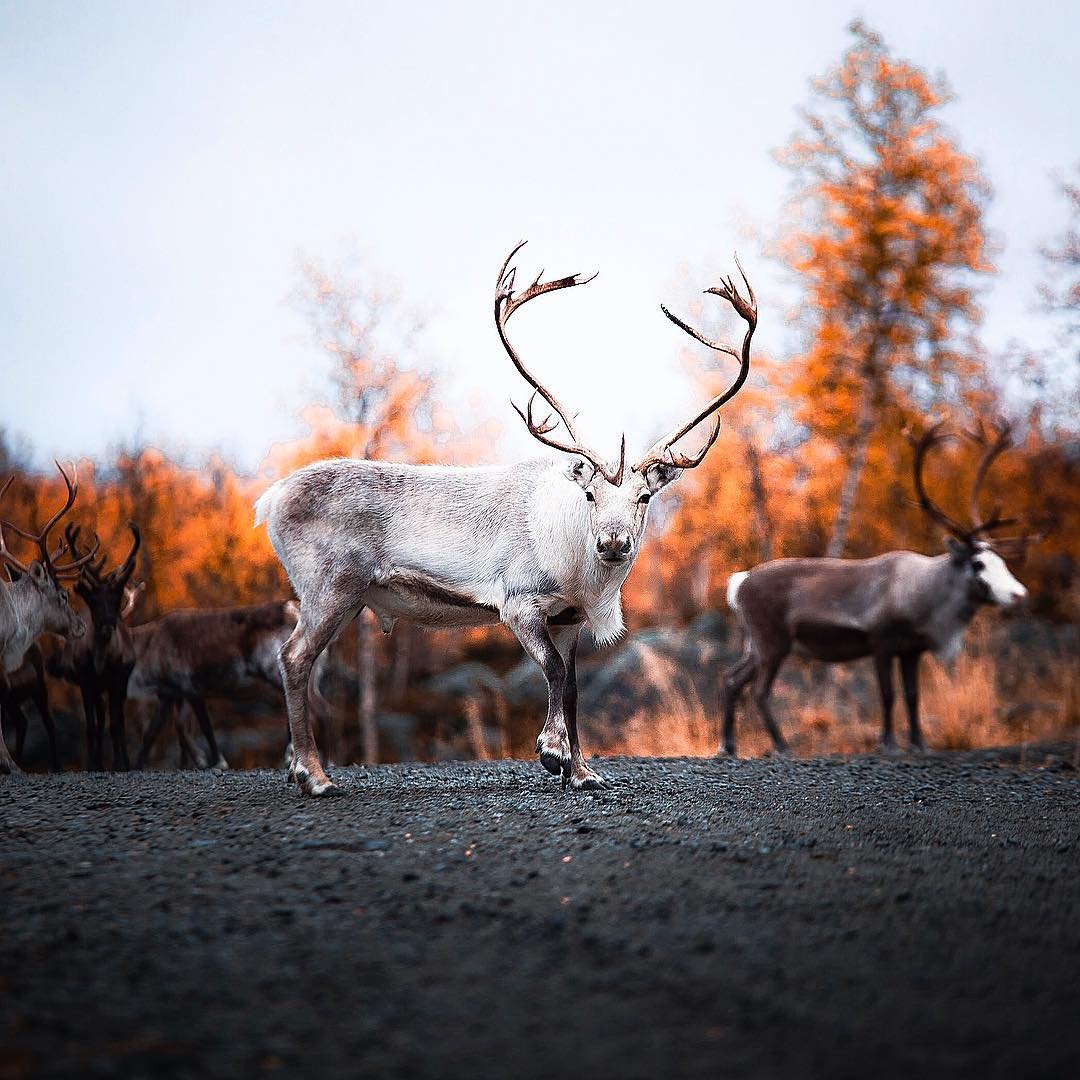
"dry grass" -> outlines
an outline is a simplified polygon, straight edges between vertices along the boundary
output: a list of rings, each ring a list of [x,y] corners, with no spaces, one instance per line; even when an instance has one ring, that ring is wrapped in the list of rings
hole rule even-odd
[[[964,653],[948,668],[932,658],[924,658],[920,671],[921,717],[924,740],[930,749],[959,750],[1069,738],[1080,740],[1080,667],[1073,656],[1042,657],[1036,665],[1018,646],[1010,645],[1002,628],[983,625],[971,632]],[[809,665],[789,659],[794,677],[779,680],[773,694],[774,713],[797,756],[864,753],[878,748],[881,732],[880,705],[870,662],[840,666]],[[627,718],[621,739],[606,752],[632,755],[703,756],[715,754],[720,738],[720,716],[705,709],[695,694],[690,700],[676,692],[676,680],[659,664],[648,673],[651,682],[668,682],[673,690],[662,716],[643,710]],[[773,748],[746,693],[737,708],[738,749],[741,756],[762,756]],[[906,745],[908,728],[898,675],[894,727],[899,744]]]

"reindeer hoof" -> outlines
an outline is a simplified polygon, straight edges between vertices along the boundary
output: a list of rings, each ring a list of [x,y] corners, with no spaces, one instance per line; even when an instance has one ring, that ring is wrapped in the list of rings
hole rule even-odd
[[[544,768],[554,775],[561,775],[565,772],[569,772],[572,763],[568,739],[565,733],[552,733],[545,730],[541,732],[536,744],[536,751]]]
[[[228,771],[230,767],[224,756],[219,756],[218,760],[211,766],[211,770],[220,772]]]
[[[298,783],[302,794],[317,798],[342,796],[346,793],[331,781],[319,767],[318,773],[314,774],[295,757],[289,775],[290,781],[294,780]]]
[[[582,763],[563,773],[563,786],[575,791],[584,790],[591,791],[609,788],[610,784],[600,775]]]
[[[303,794],[318,798],[327,798],[342,797],[346,794],[343,789],[329,780],[323,781],[317,781],[310,778],[305,782],[301,784],[301,790]]]

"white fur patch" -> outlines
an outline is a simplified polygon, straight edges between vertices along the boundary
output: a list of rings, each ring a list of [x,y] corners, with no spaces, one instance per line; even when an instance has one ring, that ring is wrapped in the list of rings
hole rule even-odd
[[[739,589],[748,575],[749,571],[739,571],[732,574],[729,578],[726,594],[728,605],[732,611],[738,613],[740,609],[738,603],[737,598]]]
[[[976,557],[983,564],[981,570],[977,571],[977,576],[986,586],[994,603],[1005,608],[1028,597],[1027,589],[1012,575],[1003,559],[992,550],[982,549]]]
[[[578,485],[568,478],[561,468],[553,468],[541,479],[532,497],[529,519],[533,543],[540,565],[544,572],[560,583],[560,592],[564,601],[585,611],[590,630],[598,644],[605,645],[616,641],[625,630],[621,604],[621,588],[633,565],[633,558],[619,564],[607,565],[597,559],[590,527],[588,505]]]

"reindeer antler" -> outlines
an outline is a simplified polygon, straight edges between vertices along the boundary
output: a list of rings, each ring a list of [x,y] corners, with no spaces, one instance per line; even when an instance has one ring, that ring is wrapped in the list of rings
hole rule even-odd
[[[136,557],[141,545],[141,535],[138,527],[134,522],[129,520],[127,526],[133,537],[131,548],[123,561],[107,573],[102,574],[108,559],[108,555],[102,555],[96,563],[85,563],[81,572],[88,582],[93,585],[126,583],[134,570]],[[77,525],[69,524],[65,529],[65,536],[70,549],[78,558],[78,541],[80,529]]]
[[[66,550],[65,542],[61,542],[54,553],[50,553],[48,538],[51,531],[74,504],[78,490],[77,468],[73,461],[71,478],[57,460],[56,465],[68,490],[64,505],[52,515],[42,530],[36,533],[29,532],[5,520],[0,522],[0,548],[6,560],[22,572],[26,572],[26,568],[10,553],[4,544],[2,536],[3,527],[9,528],[18,535],[38,545],[42,563],[48,573],[55,580],[77,576],[82,567],[95,558],[101,543],[95,538],[95,545],[89,553],[66,564],[55,562]],[[10,478],[0,495],[5,491],[10,483]]]
[[[926,514],[955,537],[965,543],[970,542],[970,530],[949,516],[931,500],[925,489],[923,474],[926,457],[930,449],[949,440],[951,436],[943,432],[944,422],[939,421],[926,430],[916,439],[910,431],[905,432],[914,449],[914,484],[918,503]]]
[[[622,439],[619,463],[612,471],[602,457],[583,443],[576,433],[573,416],[558,400],[525,366],[506,335],[506,324],[515,311],[524,304],[546,293],[589,283],[597,274],[586,277],[574,274],[544,282],[542,269],[530,286],[518,293],[513,293],[517,269],[509,264],[527,241],[521,241],[508,255],[498,273],[494,310],[497,329],[502,343],[515,367],[534,390],[524,410],[512,402],[514,409],[525,422],[532,436],[549,447],[585,458],[608,482],[616,486],[622,483],[625,465],[625,434]],[[538,422],[533,415],[533,407],[538,394],[555,413]],[[570,437],[570,442],[562,442],[549,436],[562,423]]]
[[[743,297],[730,276],[721,280],[721,285],[703,290],[707,294],[715,295],[727,301],[748,325],[740,350],[727,344],[712,340],[661,305],[662,310],[666,317],[699,342],[714,350],[728,354],[740,361],[740,370],[734,382],[724,391],[713,398],[687,422],[656,443],[632,469],[643,474],[652,465],[661,464],[683,470],[698,466],[718,437],[721,419],[717,417],[706,443],[697,454],[690,456],[674,453],[673,446],[701,422],[717,411],[740,391],[749,373],[751,341],[757,325],[757,305],[755,293],[737,256],[735,261],[748,293],[748,298]]]
[[[1012,424],[1002,420],[995,421],[993,427],[996,436],[992,442],[988,437],[983,423],[981,418],[977,420],[976,431],[965,431],[965,435],[978,445],[984,447],[984,453],[977,468],[970,495],[969,508],[973,537],[986,534],[996,528],[1015,523],[1015,519],[1001,518],[999,508],[995,508],[989,519],[982,519],[979,508],[979,499],[983,483],[988,472],[995,460],[1012,445]]]
[[[970,525],[965,526],[950,517],[930,499],[926,492],[922,474],[928,450],[952,437],[942,432],[944,422],[935,423],[916,440],[910,432],[906,433],[914,448],[914,482],[919,504],[929,516],[959,540],[969,546],[982,536],[996,547],[1006,547],[1010,545],[1025,545],[1040,537],[992,538],[988,534],[999,527],[1015,523],[1015,519],[1001,517],[999,507],[987,518],[983,518],[979,509],[979,499],[983,483],[992,464],[1011,444],[1012,426],[1002,420],[994,423],[995,439],[989,439],[981,419],[977,423],[975,431],[964,431],[967,437],[985,449],[977,468],[969,498]]]

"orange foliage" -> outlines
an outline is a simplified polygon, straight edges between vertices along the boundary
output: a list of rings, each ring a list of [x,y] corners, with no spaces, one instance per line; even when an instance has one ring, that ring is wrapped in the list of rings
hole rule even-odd
[[[880,511],[864,493],[887,491],[894,485],[899,463],[890,451],[900,427],[944,406],[970,405],[981,389],[980,357],[969,336],[979,317],[974,288],[977,275],[991,271],[981,213],[990,191],[973,158],[961,152],[939,123],[938,112],[949,99],[948,90],[910,62],[892,57],[880,38],[857,21],[852,27],[856,40],[836,69],[814,84],[818,110],[805,113],[806,128],[779,155],[801,183],[795,202],[797,225],[782,239],[781,254],[805,287],[805,349],[794,361],[790,390],[795,419],[832,448],[833,466],[826,471],[835,502],[832,545],[840,554],[853,508],[861,536]]]

